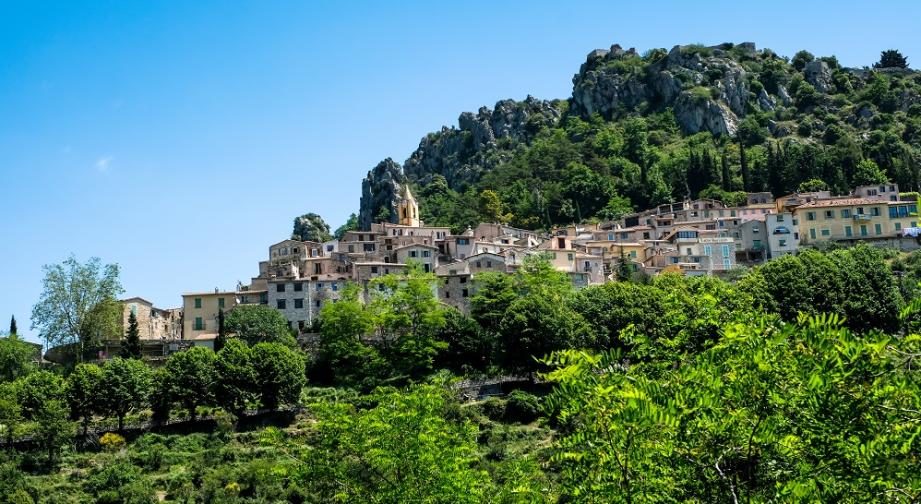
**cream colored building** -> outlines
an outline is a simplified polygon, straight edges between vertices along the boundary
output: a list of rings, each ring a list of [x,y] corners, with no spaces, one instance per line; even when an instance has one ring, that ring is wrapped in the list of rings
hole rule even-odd
[[[218,336],[218,313],[222,309],[225,313],[237,305],[237,293],[232,291],[220,291],[216,290],[212,292],[188,293],[183,295],[183,339],[194,341],[196,345],[213,347],[213,340]]]
[[[917,227],[917,203],[909,201],[889,201],[881,199],[847,197],[812,201],[801,205],[792,210],[793,217],[798,220],[800,244],[811,245],[827,241],[884,239],[900,236],[903,229],[910,227]]]
[[[182,313],[179,308],[169,309],[161,309],[154,307],[152,303],[140,297],[133,297],[121,301],[123,308],[122,327],[127,331],[130,315],[134,314],[138,324],[139,336],[141,340],[179,340],[182,335]]]

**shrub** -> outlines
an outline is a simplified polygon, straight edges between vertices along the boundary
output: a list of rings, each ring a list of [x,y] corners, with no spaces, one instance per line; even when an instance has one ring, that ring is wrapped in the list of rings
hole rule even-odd
[[[491,397],[482,402],[481,407],[483,414],[493,421],[501,421],[505,418],[506,405],[506,401],[497,397]]]
[[[125,444],[125,439],[121,435],[111,432],[107,432],[102,436],[100,440],[100,444],[104,450],[109,451],[116,451],[121,449]]]
[[[541,413],[541,407],[539,398],[532,394],[519,390],[515,390],[509,395],[505,409],[505,419],[511,422],[524,423],[530,423],[537,419]]]

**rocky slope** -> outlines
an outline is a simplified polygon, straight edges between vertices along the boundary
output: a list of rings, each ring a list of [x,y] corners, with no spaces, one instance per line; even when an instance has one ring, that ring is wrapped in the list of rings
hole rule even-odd
[[[360,224],[366,228],[376,217],[386,217],[401,184],[415,184],[424,200],[427,186],[434,182],[456,195],[485,189],[483,181],[511,180],[500,173],[525,158],[535,141],[551,137],[554,131],[564,132],[579,154],[567,153],[571,162],[584,165],[613,186],[607,196],[627,195],[635,205],[652,204],[655,200],[690,196],[687,188],[697,186],[680,181],[690,171],[698,133],[710,133],[714,157],[728,157],[729,169],[709,180],[728,191],[769,185],[749,177],[739,154],[726,146],[737,140],[746,142],[756,156],[794,145],[837,147],[877,161],[886,174],[910,189],[921,183],[917,146],[921,133],[921,77],[911,70],[898,68],[866,69],[841,69],[834,57],[816,58],[803,50],[790,60],[752,43],[726,44],[708,47],[692,45],[646,51],[643,55],[618,45],[590,52],[573,79],[573,93],[568,100],[547,101],[528,96],[524,101],[502,100],[493,107],[460,114],[457,126],[445,127],[424,137],[402,167],[389,159],[375,167],[364,181]],[[619,150],[624,148],[625,123],[630,118],[642,118],[650,144],[640,156],[601,147],[594,135],[607,128],[619,135]],[[845,167],[840,177],[819,166],[795,168],[789,180],[773,183],[769,190],[785,191],[803,177],[825,177],[834,189],[851,184],[851,159],[834,159]],[[550,187],[533,195],[535,209],[566,191]],[[535,218],[548,224],[568,214],[544,209]],[[508,198],[526,198],[518,194],[510,194],[501,202],[509,211],[530,212]],[[437,210],[422,203],[424,217],[437,218]],[[567,208],[579,202],[559,200],[548,204]],[[678,149],[685,149],[683,158],[668,160]],[[857,145],[838,145],[843,137]],[[887,144],[883,154],[873,143]],[[554,168],[552,176],[559,176],[561,167]],[[640,179],[645,187],[635,187]],[[640,169],[641,176],[630,175]]]

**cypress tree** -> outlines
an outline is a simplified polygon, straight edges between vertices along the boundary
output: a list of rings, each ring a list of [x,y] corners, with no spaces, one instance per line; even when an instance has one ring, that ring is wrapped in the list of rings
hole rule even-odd
[[[16,320],[14,314],[11,318],[9,333],[10,335],[14,335],[18,334],[17,329],[18,331]]]
[[[218,335],[214,342],[214,352],[220,351],[224,346],[226,340],[224,320],[224,313],[223,309],[219,309],[218,316]]]
[[[723,190],[729,193],[732,189],[731,184],[731,176],[728,157],[724,151],[721,157],[721,162],[722,180]]]
[[[740,165],[743,182],[743,190],[747,191],[751,191],[751,177],[747,161],[744,144],[740,139],[739,143],[740,153]]]
[[[132,311],[129,316],[129,326],[124,340],[122,345],[121,354],[123,358],[128,358],[141,359],[141,347],[139,335],[138,321],[135,314]]]

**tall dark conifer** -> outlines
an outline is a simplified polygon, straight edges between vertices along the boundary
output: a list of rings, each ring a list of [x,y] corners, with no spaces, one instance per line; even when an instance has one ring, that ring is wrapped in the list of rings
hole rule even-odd
[[[124,358],[140,359],[142,357],[138,323],[137,318],[134,312],[131,312],[129,316],[129,326],[124,340],[122,344],[121,355]]]
[[[9,333],[11,335],[19,334],[18,333],[17,323],[14,314],[11,318]]]
[[[724,150],[721,157],[721,175],[723,190],[727,192],[732,191],[732,186],[731,175],[728,157]]]
[[[743,191],[752,191],[752,185],[751,176],[748,165],[747,160],[744,143],[740,140],[739,142],[740,156],[740,165],[741,173],[743,181]]]
[[[217,352],[221,350],[224,346],[226,339],[224,317],[224,313],[223,309],[219,309],[218,316],[218,335],[214,342],[214,351]]]

